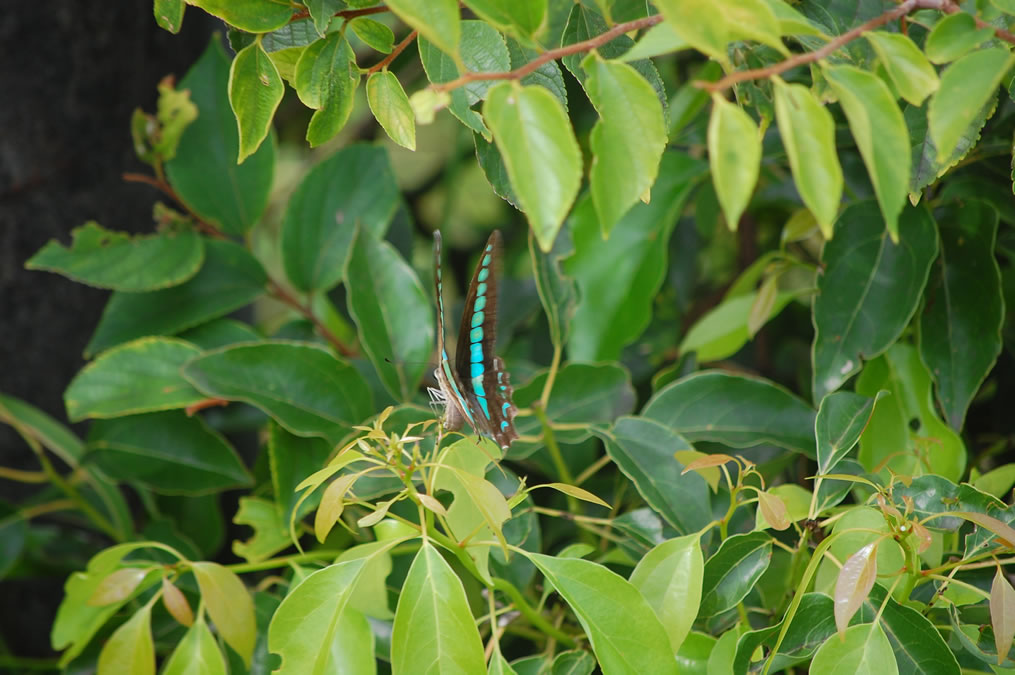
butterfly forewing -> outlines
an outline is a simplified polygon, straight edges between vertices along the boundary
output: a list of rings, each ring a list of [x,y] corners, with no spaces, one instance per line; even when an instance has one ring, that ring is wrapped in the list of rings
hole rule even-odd
[[[439,231],[434,231],[434,277],[438,312],[437,343],[439,363],[434,373],[443,394],[443,400],[445,407],[445,417],[443,424],[448,430],[459,430],[467,420],[475,429],[474,419],[451,367],[450,360],[446,351],[441,259],[442,239]]]

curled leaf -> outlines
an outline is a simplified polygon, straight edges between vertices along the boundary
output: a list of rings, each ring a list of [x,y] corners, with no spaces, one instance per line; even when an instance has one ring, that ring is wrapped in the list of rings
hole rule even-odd
[[[843,639],[850,620],[865,600],[874,584],[877,570],[876,557],[877,541],[865,546],[852,555],[845,563],[840,571],[834,590],[834,613],[837,630]]]
[[[1003,663],[1015,637],[1015,591],[1002,572],[999,565],[992,583],[989,605],[999,664]]]
[[[787,515],[787,509],[785,504],[779,496],[762,491],[758,491],[759,507],[763,516],[770,526],[777,530],[783,530],[788,529],[790,525]]]
[[[611,509],[612,508],[609,504],[592,493],[583,489],[564,483],[555,483],[544,484],[533,487],[546,487],[551,488],[573,497]]]
[[[435,498],[427,494],[420,493],[417,496],[422,505],[429,510],[442,516],[447,516],[447,511],[443,505]]]
[[[726,454],[719,453],[708,455],[695,460],[686,465],[682,471],[681,475],[688,473],[690,471],[696,471],[707,468],[720,466],[730,462],[736,462],[736,459]]]

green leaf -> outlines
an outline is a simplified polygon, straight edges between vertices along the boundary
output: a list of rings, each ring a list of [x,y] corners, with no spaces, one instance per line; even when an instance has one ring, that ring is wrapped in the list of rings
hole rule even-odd
[[[665,246],[689,196],[705,173],[705,163],[682,153],[670,152],[663,156],[659,180],[653,185],[651,203],[635,205],[623,218],[608,241],[603,240],[601,227],[590,198],[584,196],[574,208],[569,226],[574,243],[575,254],[562,262],[565,273],[575,279],[582,299],[574,315],[568,346],[569,357],[573,360],[597,361],[618,359],[622,349],[640,336],[650,322],[653,302],[666,275],[669,247]]]
[[[318,346],[304,343],[276,341],[230,347],[207,353],[189,362],[184,369],[184,376],[196,387],[209,396],[246,402],[264,411],[289,431],[300,436],[320,436],[332,443],[338,443],[351,425],[359,424],[373,412],[371,396],[365,381],[355,368],[338,360],[328,351]]]
[[[260,562],[291,546],[293,542],[289,536],[288,521],[284,520],[274,502],[254,497],[239,497],[239,507],[233,519],[234,524],[247,526],[253,529],[253,535],[246,541],[232,540],[232,553],[248,562]]]
[[[563,252],[565,238],[558,238],[555,242],[554,248],[547,254],[538,249],[533,233],[530,229],[528,245],[537,290],[549,325],[550,339],[555,347],[562,347],[568,338],[577,302],[577,288],[575,280],[563,274],[560,268],[560,259],[572,253],[573,249],[567,253]],[[477,148],[481,140],[477,137]]]
[[[70,248],[63,247],[57,240],[51,240],[24,264],[26,268],[52,271],[84,284],[100,288],[131,292],[149,291],[173,286],[186,281],[196,274],[204,261],[204,241],[196,232],[189,230],[131,237],[127,234],[104,229],[97,222],[91,221],[71,231],[73,239]]]
[[[410,568],[400,593],[391,635],[391,664],[393,672],[482,673],[486,671],[483,647],[462,583],[453,570],[428,540],[424,541]]]
[[[594,656],[589,652],[582,650],[569,650],[558,654],[552,663],[551,675],[591,675],[595,669],[597,664]]]
[[[654,184],[659,170],[659,163],[666,145],[666,132],[662,109],[651,86],[629,65],[607,61],[594,52],[581,63],[587,75],[583,85],[600,118],[589,136],[594,158],[590,170],[590,190],[604,237],[609,237],[615,225]]]
[[[898,242],[898,218],[904,206],[910,181],[910,141],[905,121],[887,85],[876,75],[851,66],[824,67],[823,73],[830,88],[838,97],[871,179],[887,229],[893,240]]]
[[[372,113],[389,137],[397,144],[410,150],[416,150],[415,118],[407,97],[397,77],[386,69],[372,74],[368,79],[366,86],[367,101]]]
[[[454,0],[389,0],[386,4],[394,14],[447,54],[458,58],[459,43],[462,32],[458,3]]]
[[[809,19],[783,0],[765,0],[765,2],[773,12],[779,22],[780,32],[785,35],[819,35],[823,32]]]
[[[871,396],[883,388],[892,394],[878,405],[860,441],[859,460],[868,471],[889,469],[897,474],[914,476],[932,472],[954,481],[959,479],[965,470],[966,452],[961,437],[939,418],[933,406],[930,374],[921,363],[916,348],[898,342],[880,358],[867,364],[856,383],[856,393]]]
[[[731,27],[727,25],[726,19],[722,11],[719,11],[711,0],[657,0],[656,5],[678,36],[691,46],[722,63],[727,62],[726,46],[731,38]]]
[[[692,46],[679,36],[671,24],[667,22],[663,22],[650,27],[632,47],[621,56],[618,60],[625,63],[662,55],[690,48]]]
[[[205,264],[198,273],[185,283],[173,287],[146,293],[113,292],[95,332],[85,350],[85,355],[90,356],[116,345],[145,336],[176,333],[229,313],[248,304],[264,293],[267,277],[259,262],[243,247],[228,241],[208,240],[205,245]]]
[[[346,2],[343,0],[307,0],[306,5],[314,25],[315,29],[319,36],[324,36],[335,14],[346,7]]]
[[[526,39],[531,37],[543,24],[547,9],[547,0],[467,0],[465,3],[475,14],[500,30],[512,33],[520,38]]]
[[[939,163],[937,148],[929,131],[926,107],[920,108],[908,106],[904,113],[912,142],[913,172],[910,185],[911,199],[919,196],[919,190],[932,183],[963,159],[980,139],[980,134],[986,122],[994,113],[997,107],[998,97],[993,95],[974,118],[964,132],[951,153],[945,161]]]
[[[428,298],[416,273],[389,243],[377,240],[371,232],[361,229],[355,237],[345,271],[345,279],[350,314],[356,323],[361,344],[385,387],[396,400],[409,401],[417,389],[433,347],[434,339],[434,322]]]
[[[252,33],[265,33],[281,27],[291,19],[294,9],[292,5],[285,0],[187,0],[188,3],[199,7],[210,14],[241,30]]]
[[[391,53],[394,42],[394,34],[388,26],[380,22],[361,15],[349,21],[349,26],[357,36],[366,44],[377,51],[387,54]]]
[[[151,602],[144,605],[128,620],[118,628],[106,642],[99,656],[97,670],[98,674],[128,673],[140,675],[154,675],[156,671],[154,644],[151,632]]]
[[[1006,495],[1012,488],[1015,483],[1015,464],[1009,463],[996,468],[977,477],[971,481],[972,485],[977,489],[1004,500]]]
[[[217,319],[180,333],[178,337],[197,346],[203,350],[210,350],[241,342],[255,342],[264,339],[262,335],[250,325],[234,319],[226,318]]]
[[[892,33],[885,31],[869,31],[863,34],[877,54],[885,68],[895,88],[903,99],[916,106],[920,106],[924,99],[938,89],[939,83],[937,73],[924,55],[908,36],[898,33]]]
[[[917,307],[932,263],[937,254],[936,224],[924,208],[906,207],[900,219],[900,243],[893,244],[882,227],[882,222],[871,201],[853,203],[840,217],[837,228],[838,236],[826,244],[822,258],[823,273],[817,278],[818,292],[813,305],[814,324],[816,328],[812,352],[814,368],[813,394],[816,401],[838,388],[862,367],[862,361],[876,357],[890,347],[904,330]]]
[[[811,669],[830,675],[897,675],[899,671],[890,643],[879,623],[854,625],[848,628],[842,639],[831,637],[817,651],[811,663]]]
[[[709,489],[705,480],[696,471],[683,474],[684,464],[674,458],[674,452],[692,449],[685,439],[659,422],[639,417],[621,417],[611,431],[597,430],[597,435],[603,439],[608,456],[634,484],[639,493],[653,510],[659,514],[682,535],[699,531],[712,520]]]
[[[174,158],[165,163],[166,175],[181,200],[205,221],[228,234],[243,235],[259,220],[267,204],[275,163],[274,142],[265,143],[241,165],[236,164],[240,146],[236,119],[229,103],[229,62],[218,40],[214,38],[201,57],[179,83],[177,90],[189,89],[199,112],[198,118],[184,129]],[[286,3],[287,17],[292,8]]]
[[[184,15],[185,5],[184,0],[154,0],[153,12],[157,23],[160,27],[173,34],[177,34],[181,28]]]
[[[964,12],[959,12],[942,17],[934,26],[927,37],[925,47],[927,58],[934,63],[941,64],[956,60],[986,41],[993,37],[994,32],[992,28],[986,27],[978,30],[973,16]]]
[[[966,130],[994,94],[1002,79],[1015,61],[1014,57],[1005,48],[990,48],[968,54],[952,64],[942,74],[940,87],[931,99],[928,110],[928,119],[930,134],[938,150],[937,162],[942,162],[949,157]]]
[[[711,441],[742,449],[767,442],[815,458],[815,411],[803,401],[777,385],[766,380],[714,371],[706,371],[693,374],[666,386],[652,397],[642,412],[643,416],[664,424],[691,442]]]
[[[864,622],[873,622],[877,616],[891,644],[900,672],[918,675],[959,675],[960,669],[956,657],[935,625],[917,609],[898,603],[888,595],[887,591],[876,583],[858,612],[857,620]]]
[[[704,566],[699,534],[692,534],[663,542],[652,549],[638,562],[629,579],[651,606],[665,628],[670,640],[671,650],[675,653],[680,647],[691,628],[699,609]]]
[[[558,99],[541,86],[524,86],[505,82],[491,88],[483,108],[483,118],[493,133],[495,142],[503,157],[512,186],[525,212],[542,250],[548,253],[580,187],[582,171],[581,153],[566,113]]]
[[[307,174],[289,200],[282,224],[282,252],[287,278],[299,289],[305,291],[328,290],[341,280],[349,254],[357,223],[379,237],[383,236],[400,203],[400,196],[387,151],[383,147],[363,144],[353,144],[343,148],[316,166]]]
[[[709,161],[714,186],[728,226],[732,230],[736,229],[742,214],[749,202],[758,178],[762,151],[760,132],[750,117],[737,105],[728,102],[720,96],[716,96],[707,134]]]
[[[237,164],[242,164],[245,159],[256,151],[269,134],[274,114],[283,97],[284,86],[278,70],[258,41],[239,51],[231,65],[229,79],[229,102],[237,120],[239,140]]]
[[[679,353],[684,354],[694,352],[699,362],[710,362],[722,360],[734,355],[747,343],[751,336],[750,322],[753,308],[758,304],[759,292],[752,291],[745,294],[728,297],[696,321],[685,335],[679,346]],[[779,314],[782,310],[798,294],[791,292],[776,293],[772,303],[762,315],[762,324]]]
[[[822,593],[806,593],[802,598],[779,645],[778,651],[772,660],[771,672],[776,672],[803,659],[810,658],[817,649],[826,639],[835,634],[832,598]],[[772,649],[786,620],[784,618],[776,624],[759,630],[750,631],[742,635],[737,643],[732,672],[742,673],[759,671],[760,662],[752,662],[752,656],[756,654],[761,646]]]
[[[185,407],[204,399],[203,395],[188,384],[179,371],[183,364],[202,352],[197,347],[181,340],[165,338],[143,338],[105,352],[78,373],[68,387],[64,395],[68,416],[72,422],[90,417],[101,418]]]
[[[957,431],[961,431],[969,404],[994,365],[1002,347],[1001,334],[1004,312],[1000,273],[995,256],[995,245],[998,222],[997,212],[984,202],[974,198],[944,206],[937,214],[941,250],[924,294],[924,308],[918,322],[920,355],[923,361],[934,375],[937,399],[950,426]]]
[[[787,84],[779,78],[774,78],[774,87],[776,120],[788,157],[795,183],[804,203],[814,215],[826,239],[831,239],[832,227],[838,213],[843,187],[843,174],[835,151],[834,121],[830,113],[805,86],[797,84]]]
[[[335,32],[312,44],[305,49],[297,62],[294,75],[294,86],[301,101],[315,111],[308,126],[306,137],[312,148],[330,139],[344,127],[350,116],[354,100],[354,94],[361,78],[356,64],[355,55],[342,32]]]
[[[295,489],[306,477],[319,469],[326,461],[331,449],[328,443],[319,438],[311,437],[307,438],[293,435],[275,422],[270,422],[267,448],[274,498],[283,521],[288,524],[299,499]],[[311,506],[304,501],[304,507],[297,512],[297,517],[301,517],[310,511]]]
[[[733,535],[724,540],[717,551],[705,563],[702,583],[700,617],[711,617],[735,607],[751,590],[768,567],[772,556],[772,539],[766,532],[754,532],[750,533]]]
[[[92,424],[88,439],[88,449],[95,464],[116,480],[137,481],[161,493],[196,495],[250,484],[251,478],[235,451],[224,438],[210,428],[198,417],[189,417],[179,411],[173,411],[101,420]]]
[[[881,396],[881,391],[873,399],[850,392],[835,392],[822,397],[815,422],[815,431],[817,446],[818,474],[830,473],[836,465],[856,444],[871,418],[877,401]]]
[[[573,610],[586,633],[604,674],[625,673],[651,673],[659,675],[678,672],[667,634],[652,608],[633,585],[628,581],[601,565],[577,558],[559,558],[533,553],[528,556]]]
[[[216,563],[210,562],[191,562],[191,567],[200,589],[202,601],[207,612],[223,640],[238,653],[249,669],[257,635],[253,602],[249,593],[241,580],[235,573]]]
[[[166,663],[163,675],[226,675],[227,671],[225,660],[215,639],[204,620],[202,613],[187,632],[179,643]]]

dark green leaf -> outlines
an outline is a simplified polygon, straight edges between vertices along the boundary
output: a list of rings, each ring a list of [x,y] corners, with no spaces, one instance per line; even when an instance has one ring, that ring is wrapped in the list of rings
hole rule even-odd
[[[591,653],[583,650],[570,650],[558,654],[554,660],[552,666],[551,675],[591,675],[596,667],[596,659]]]
[[[299,499],[296,488],[305,478],[323,467],[331,450],[328,443],[319,438],[295,436],[276,423],[272,422],[269,427],[268,446],[268,455],[275,500],[284,523],[290,523],[292,511]],[[297,517],[305,515],[312,506],[312,502],[305,500]]]
[[[835,392],[826,396],[821,400],[815,423],[817,446],[818,473],[822,474],[830,473],[839,461],[855,446],[871,417],[878,396],[873,399],[850,392]]]
[[[169,32],[175,34],[181,29],[186,5],[183,0],[154,0],[153,12],[157,23],[160,27]]]
[[[238,320],[227,318],[214,320],[183,332],[178,337],[197,346],[203,350],[210,350],[242,342],[256,342],[265,338],[258,331],[249,325]]]
[[[541,65],[535,70],[521,79],[522,85],[529,85],[538,84],[551,91],[561,102],[566,110],[568,103],[566,87],[561,69],[554,59]],[[519,68],[536,59],[540,53],[535,50],[524,47],[510,37],[507,41],[512,69]]]
[[[834,602],[829,596],[822,593],[807,593],[803,597],[780,644],[779,650],[772,662],[772,672],[810,657],[822,643],[836,632],[833,610]],[[760,646],[765,646],[770,650],[774,645],[785,619],[772,626],[746,633],[738,639],[733,669],[736,673],[759,672],[764,660],[752,662],[752,656]]]
[[[935,625],[917,610],[900,604],[887,595],[887,591],[879,585],[875,584],[854,618],[855,623],[871,622],[879,619],[892,646],[900,675],[959,675],[960,669],[955,657]]]
[[[534,236],[530,230],[529,239],[529,250],[537,289],[549,325],[551,342],[558,348],[562,348],[568,338],[571,322],[576,308],[577,296],[577,288],[574,279],[564,275],[560,269],[560,258],[570,256],[574,251],[564,251],[564,237],[558,237],[552,250],[548,253],[543,253],[537,246]],[[477,135],[477,144],[481,141]]]
[[[979,142],[981,132],[987,121],[994,113],[997,107],[998,97],[992,96],[970,123],[956,144],[950,156],[943,162],[938,161],[938,151],[929,131],[926,106],[919,108],[908,106],[904,112],[912,144],[913,171],[910,186],[910,192],[918,197],[920,190],[933,182],[961,160]]]
[[[733,535],[723,541],[718,551],[705,562],[702,590],[702,596],[699,617],[711,617],[735,607],[750,591],[767,568],[772,556],[772,539],[765,531],[752,533]]]

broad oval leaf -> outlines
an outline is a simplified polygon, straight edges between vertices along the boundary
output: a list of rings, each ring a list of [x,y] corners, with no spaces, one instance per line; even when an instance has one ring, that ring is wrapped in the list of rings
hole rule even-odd
[[[651,673],[661,675],[678,672],[668,636],[652,608],[631,583],[602,565],[576,558],[559,558],[533,553],[528,556],[573,610],[587,635],[604,675],[631,673]]]
[[[845,561],[836,581],[834,596],[835,607],[834,611],[838,633],[843,637],[850,620],[864,601],[876,581],[877,571],[877,542],[873,542],[863,547]]]
[[[772,537],[764,532],[732,535],[722,542],[718,550],[705,562],[702,585],[702,594],[699,615],[703,617],[711,617],[731,609],[744,599],[767,569],[772,557]]]
[[[729,102],[720,96],[713,96],[714,105],[707,132],[709,163],[716,192],[725,215],[728,228],[736,230],[741,215],[746,208],[756,185],[760,168],[762,149],[760,132],[751,117],[737,105]]]
[[[360,79],[360,73],[356,64],[355,55],[342,32],[329,33],[323,40],[316,41],[305,49],[296,64],[294,75],[294,85],[300,98],[307,106],[316,109],[307,128],[306,138],[311,147],[315,147],[334,137],[348,121],[354,101],[354,94]]]
[[[832,675],[898,675],[899,671],[891,645],[879,622],[867,624],[860,624],[849,627],[842,638],[836,637],[829,638],[816,653],[810,667],[816,672],[825,673]]]
[[[190,89],[192,101],[198,106],[199,115],[183,132],[174,158],[166,162],[166,175],[181,200],[205,220],[228,234],[242,235],[259,219],[267,204],[275,163],[274,142],[265,143],[239,166],[236,161],[240,147],[236,119],[230,106],[228,94],[229,62],[217,37],[179,83],[178,90]],[[287,14],[291,14],[291,8],[286,4]]]
[[[824,593],[805,593],[783,634],[775,656],[770,655],[785,624],[786,618],[771,626],[745,633],[736,640],[736,647],[731,669],[716,672],[752,673],[759,672],[764,661],[754,661],[753,657],[759,653],[760,646],[768,649],[767,655],[772,665],[770,671],[777,672],[790,664],[796,664],[802,659],[810,658],[826,639],[835,634],[832,599]],[[709,675],[714,675],[710,669]]]
[[[731,38],[731,27],[727,25],[726,19],[722,11],[718,11],[712,0],[657,0],[656,5],[678,36],[695,48],[723,63],[728,61],[726,46]]]
[[[693,374],[667,386],[654,395],[641,413],[645,417],[663,423],[692,443],[700,440],[717,442],[739,448],[769,443],[813,457],[815,453],[814,424],[816,412],[804,402],[779,386],[766,380],[714,371],[707,371]]]
[[[817,447],[818,474],[830,473],[835,466],[856,444],[871,418],[876,402],[880,398],[881,392],[874,399],[851,392],[834,392],[821,399],[815,423],[815,432]]]
[[[416,144],[415,118],[407,96],[397,77],[391,72],[386,70],[371,74],[366,83],[367,100],[371,111],[388,136],[397,144],[410,150],[415,150]]]
[[[394,42],[394,34],[389,26],[365,16],[354,17],[349,23],[349,26],[360,40],[372,48],[384,54],[391,54]]]
[[[832,226],[838,212],[843,188],[843,176],[836,152],[834,135],[835,127],[830,113],[805,86],[797,84],[788,84],[779,78],[775,78],[775,113],[781,137],[788,156],[794,180],[803,201],[814,215],[826,238],[831,238]]]
[[[97,670],[99,674],[128,673],[139,675],[154,675],[156,671],[154,644],[151,631],[151,602],[144,605],[129,619],[116,630],[105,643],[99,656]]]
[[[192,562],[191,568],[197,581],[205,608],[223,640],[239,654],[249,669],[257,635],[253,602],[250,595],[243,583],[235,573],[216,563],[210,562]]]
[[[699,609],[704,566],[699,534],[691,534],[664,542],[654,547],[640,560],[631,574],[629,581],[638,589],[657,615],[669,637],[671,649],[675,653],[680,647],[691,628]]]
[[[89,604],[98,607],[125,601],[132,594],[150,570],[138,567],[125,567],[112,572],[101,581],[88,601]]]
[[[770,292],[770,304],[758,308],[759,301],[764,301],[762,291],[751,291],[747,293],[727,297],[695,322],[684,336],[679,346],[679,352],[683,354],[694,353],[698,362],[706,363],[723,360],[737,353],[752,338],[751,325],[754,319],[762,325],[777,315],[793,300],[796,294],[792,292]],[[763,283],[762,288],[778,289],[775,285]]]
[[[232,63],[229,76],[229,102],[237,120],[239,144],[237,164],[242,164],[244,160],[258,149],[269,133],[274,114],[283,97],[284,87],[279,71],[258,41],[238,51]]]
[[[863,34],[878,55],[894,86],[903,99],[916,106],[920,106],[924,99],[938,89],[939,83],[937,73],[922,52],[909,37],[903,34],[885,31],[869,31]]]
[[[956,657],[935,625],[917,609],[896,602],[881,585],[875,584],[857,614],[857,620],[866,623],[878,619],[892,646],[899,671],[919,675],[959,675],[960,669]]]
[[[241,30],[252,33],[266,33],[282,27],[292,18],[293,6],[283,0],[187,0],[188,3],[199,7],[210,14]]]
[[[184,375],[195,387],[212,397],[246,402],[259,408],[271,416],[290,432],[300,436],[320,436],[336,444],[349,427],[366,419],[373,410],[370,392],[363,378],[355,368],[338,360],[328,351],[318,346],[305,343],[276,341],[234,346],[207,353],[189,362],[184,368]]]
[[[956,60],[992,37],[994,32],[992,27],[977,28],[974,17],[966,12],[958,12],[940,18],[928,35],[925,44],[926,57],[934,63],[942,64]]]
[[[52,271],[84,284],[96,287],[129,292],[144,292],[177,285],[193,277],[204,263],[204,239],[192,230],[135,236],[104,229],[97,222],[92,221],[72,230],[72,245],[68,248],[53,239],[24,264],[26,268]]]
[[[925,208],[907,207],[900,217],[900,242],[893,245],[885,230],[874,201],[854,203],[844,211],[838,222],[837,236],[826,244],[822,257],[822,270],[817,279],[818,291],[813,307],[815,335],[812,351],[814,399],[820,401],[824,395],[837,389],[851,376],[860,370],[863,359],[874,358],[892,345],[907,325],[917,307],[933,261],[937,254],[937,240],[935,223]]]
[[[528,38],[542,26],[547,10],[547,0],[468,0],[464,3],[479,16],[499,29],[510,32],[521,38]]]
[[[503,157],[509,178],[542,250],[549,252],[580,186],[582,171],[582,156],[568,117],[558,99],[542,86],[526,86],[505,82],[490,89],[483,107],[483,118],[494,135],[494,140]]]
[[[461,26],[458,3],[454,0],[389,0],[386,4],[393,13],[449,55],[458,55]]]
[[[224,675],[228,672],[224,656],[219,648],[218,644],[201,615],[190,628],[179,643],[166,663],[163,675]]]
[[[63,396],[70,421],[78,421],[85,418],[104,418],[185,407],[206,398],[184,379],[180,371],[183,364],[201,354],[201,350],[186,341],[168,338],[142,338],[106,351],[80,371],[71,382]]]
[[[388,392],[397,400],[408,402],[416,391],[433,348],[434,338],[434,322],[428,298],[414,270],[388,242],[378,240],[372,232],[359,228],[355,236],[345,271],[345,280],[349,310],[357,325],[360,342]]]

